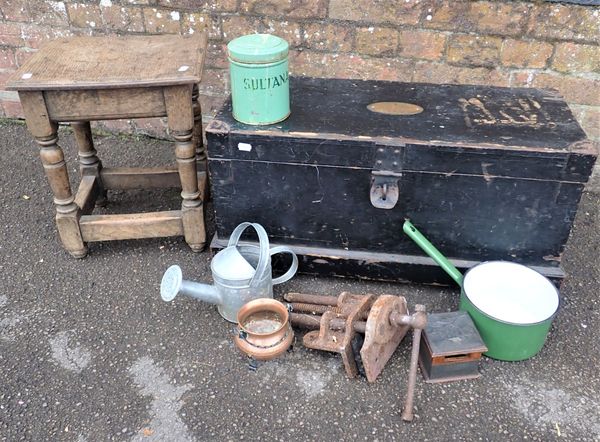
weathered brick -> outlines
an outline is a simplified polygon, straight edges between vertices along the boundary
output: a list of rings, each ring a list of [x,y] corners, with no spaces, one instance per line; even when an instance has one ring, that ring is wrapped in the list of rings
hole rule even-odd
[[[30,13],[30,17],[32,21],[39,25],[58,26],[68,26],[68,17],[65,2],[61,1],[38,0],[33,2],[28,0],[27,1]]]
[[[519,35],[525,30],[532,8],[528,2],[470,1],[429,0],[423,4],[424,14],[423,27],[444,30],[474,33],[492,34],[506,36]]]
[[[244,16],[233,16],[223,17],[222,22],[222,30],[223,38],[228,42],[237,37],[248,34],[262,32],[258,29],[262,28],[262,23],[258,17],[245,17]]]
[[[3,0],[1,8],[4,16],[8,21],[29,22],[34,22],[39,25],[58,26],[68,26],[68,20],[65,2],[61,1],[47,0],[29,0],[25,1],[11,0]]]
[[[600,140],[600,107],[596,106],[587,108],[583,117],[580,123],[582,127],[585,131],[588,136],[589,137],[595,140]]]
[[[190,34],[196,32],[207,32],[209,39],[221,39],[221,26],[219,17],[210,15],[206,13],[183,13],[181,16],[181,24],[183,33]]]
[[[73,26],[83,28],[91,28],[102,27],[102,17],[100,9],[97,5],[80,3],[76,3],[72,4],[68,4],[67,6],[71,24]]]
[[[512,71],[510,74],[510,78],[509,85],[512,87],[533,87],[533,81],[538,71],[530,70],[524,70],[522,71]]]
[[[143,10],[145,27],[148,33],[179,33],[181,30],[181,22],[180,24],[181,14],[177,11],[173,11],[164,9],[150,8],[144,8]]]
[[[273,34],[279,36],[287,41],[291,47],[297,47],[301,45],[302,41],[301,29],[299,23],[290,21],[280,21],[263,17],[252,17],[230,16],[222,19],[223,38],[228,42],[239,36],[254,33],[264,33]]]
[[[415,63],[411,60],[400,59],[392,57],[388,58],[364,59],[359,66],[352,67],[352,70],[360,74],[360,78],[368,80],[370,79],[390,81],[399,81],[406,82],[411,81]],[[344,55],[348,63],[352,62],[349,55]],[[344,66],[340,64],[338,70],[344,69]]]
[[[439,60],[443,55],[446,43],[446,36],[441,33],[429,31],[406,30],[400,32],[399,47],[399,54],[403,57],[407,57],[432,60]]]
[[[71,28],[70,31],[72,36],[90,36],[105,35],[109,35],[115,33],[114,31],[112,32],[106,32],[105,30],[96,28]]]
[[[291,50],[289,56],[290,65],[289,67],[291,75],[302,76],[320,77],[331,78],[334,76],[329,65],[333,62],[337,62],[338,54],[334,54],[319,52],[315,52],[307,50]]]
[[[585,112],[588,108],[593,108],[589,106],[573,105],[572,103],[569,107],[569,108],[573,115],[580,125],[581,125],[584,118]]]
[[[472,84],[483,85],[508,86],[510,77],[508,73],[492,69],[480,67],[473,68],[465,67],[453,66],[441,63],[425,62],[416,62],[414,73],[413,81],[417,82],[436,83]]]
[[[447,62],[465,65],[492,67],[496,66],[499,62],[502,39],[498,37],[467,35],[453,35],[450,39],[447,51]]]
[[[471,24],[466,19],[469,14],[469,2],[458,2],[447,0],[441,1],[431,1],[427,4],[423,6],[424,19],[422,23],[423,27],[444,30],[459,30],[462,32],[466,32],[470,30]]]
[[[360,28],[356,30],[356,50],[361,54],[386,56],[393,55],[397,52],[399,40],[399,32],[393,28],[370,27],[368,28]]]
[[[0,70],[0,90],[4,90],[5,88],[6,83],[8,79],[15,71],[16,70],[5,69],[7,70]]]
[[[552,64],[552,68],[561,72],[600,72],[600,46],[582,45],[568,42],[557,44]]]
[[[331,0],[329,6],[329,17],[335,19],[356,21],[374,23],[389,23],[397,25],[407,24],[412,25],[418,25],[422,9],[421,4],[419,0],[385,0],[381,1],[363,0],[355,0],[351,2],[344,0]]]
[[[24,113],[20,101],[2,100],[2,107],[4,116],[8,118],[24,118]]]
[[[327,4],[326,0],[271,0],[267,2],[263,0],[242,0],[240,6],[240,10],[244,12],[274,17],[297,18],[325,18],[327,11]]]
[[[299,47],[302,43],[302,34],[300,24],[297,22],[286,20],[281,21],[274,19],[263,18],[261,22],[263,26],[260,28],[260,32],[277,35],[287,41],[292,48]]]
[[[220,42],[209,42],[207,49],[207,57],[205,61],[205,68],[211,68],[224,69],[228,68],[227,52],[225,44]]]
[[[226,98],[226,95],[221,96],[217,96],[199,95],[199,99],[203,117],[203,120],[211,118],[215,116],[217,112],[221,109]]]
[[[21,0],[3,0],[0,6],[0,11],[1,9],[3,15],[6,20],[16,22],[30,22],[30,16],[29,9],[27,6],[28,2]]]
[[[352,50],[354,42],[354,33],[351,27],[333,24],[319,23],[304,24],[303,35],[303,46],[309,49],[336,52],[348,52]]]
[[[567,102],[576,104],[596,106],[600,105],[600,80],[547,73],[540,73],[533,76],[533,81],[529,82],[533,87],[558,89]]]
[[[292,74],[300,76],[311,76],[329,78],[349,78],[402,81],[411,81],[414,62],[410,60],[404,60],[396,58],[373,58],[347,54],[333,54],[303,50],[305,51],[291,51],[290,56],[290,69]]]
[[[22,25],[15,23],[0,22],[0,44],[3,45],[17,47],[23,45],[23,40],[21,36],[21,31]]]
[[[14,50],[10,48],[0,48],[0,69],[15,69],[17,66],[15,54]]]
[[[554,3],[536,3],[533,15],[529,23],[528,30],[528,34],[541,38],[548,39],[574,40],[583,42],[600,43],[600,33],[598,24],[600,19],[600,11],[596,8],[583,6],[567,5],[562,5]]]
[[[600,107],[596,106],[585,106],[570,104],[569,107],[575,117],[590,139],[600,140]]]
[[[100,9],[105,29],[111,31],[142,32],[144,31],[144,23],[141,10],[137,7],[124,7],[116,5],[104,6],[102,1],[100,4]]]
[[[506,39],[502,45],[500,58],[503,65],[506,66],[522,68],[544,68],[552,54],[553,46],[548,43],[536,41],[526,41],[510,39]]]
[[[223,69],[205,68],[203,73],[202,80],[199,85],[199,92],[204,95],[221,96],[228,93],[229,87],[229,70]]]
[[[527,23],[531,10],[531,5],[519,2],[511,2],[509,3],[494,1],[471,2],[466,19],[470,24],[470,28],[481,32],[502,35],[508,35],[512,36],[521,34],[524,30]]]
[[[55,27],[44,27],[32,24],[24,24],[21,28],[21,35],[24,44],[27,48],[38,49],[46,42],[59,38],[69,37],[73,35],[72,31],[68,29],[63,29]]]
[[[158,5],[181,10],[200,11],[208,11],[231,12],[236,11],[237,5],[237,0],[163,0],[158,0]],[[156,3],[152,0],[151,3]]]
[[[31,56],[35,54],[36,50],[34,50],[26,48],[20,48],[15,50],[15,57],[17,65],[18,66],[22,66]]]

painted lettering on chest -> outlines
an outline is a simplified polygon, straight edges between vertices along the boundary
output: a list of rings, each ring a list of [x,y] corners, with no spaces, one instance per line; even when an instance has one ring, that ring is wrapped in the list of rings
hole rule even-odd
[[[288,83],[288,73],[280,74],[279,75],[262,78],[243,78],[244,90],[264,90],[273,89],[279,87]]]
[[[478,126],[493,125],[523,126],[534,127],[547,127],[552,128],[556,126],[556,123],[552,121],[547,113],[539,102],[532,98],[528,97],[517,98],[501,102],[489,102],[483,97],[478,96],[470,98],[461,98],[457,101],[463,112],[465,122],[468,127]]]

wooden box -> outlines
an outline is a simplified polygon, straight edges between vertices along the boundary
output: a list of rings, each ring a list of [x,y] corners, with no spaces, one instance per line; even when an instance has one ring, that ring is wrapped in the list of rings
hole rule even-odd
[[[434,383],[476,378],[480,376],[478,366],[481,356],[487,349],[468,313],[463,311],[429,314],[427,325],[422,334],[419,358],[420,367],[426,382]]]
[[[228,102],[206,129],[211,189],[216,215],[217,234],[212,247],[223,247],[231,231],[242,221],[258,222],[265,227],[273,243],[290,245],[300,256],[303,273],[450,284],[450,280],[402,231],[403,220],[409,217],[418,229],[462,270],[484,260],[510,260],[529,265],[555,280],[564,277],[560,262],[583,189],[591,173],[597,155],[596,146],[588,140],[564,101],[555,91],[533,89],[308,78],[292,78],[291,83],[292,114],[285,122],[269,126],[248,126],[233,120]]]

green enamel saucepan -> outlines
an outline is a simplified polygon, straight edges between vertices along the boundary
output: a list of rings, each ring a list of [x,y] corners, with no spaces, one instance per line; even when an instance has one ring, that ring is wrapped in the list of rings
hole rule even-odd
[[[532,269],[523,265],[506,261],[495,261],[483,262],[472,267],[464,275],[429,242],[407,219],[403,226],[404,232],[412,239],[437,263],[446,271],[461,288],[461,293],[459,309],[469,313],[488,349],[485,355],[491,358],[506,361],[517,361],[527,359],[538,353],[543,346],[559,305],[559,294],[554,285],[544,276]]]

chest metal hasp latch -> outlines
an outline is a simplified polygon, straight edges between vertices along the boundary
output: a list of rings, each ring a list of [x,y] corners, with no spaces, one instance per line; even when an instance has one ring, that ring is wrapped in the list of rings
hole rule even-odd
[[[373,206],[382,209],[390,209],[394,208],[398,201],[399,195],[399,186],[398,182],[401,174],[396,173],[372,171],[372,175],[370,193],[370,199]]]
[[[375,151],[374,166],[371,175],[370,198],[371,203],[375,208],[386,209],[393,209],[399,200],[399,180],[402,176],[404,145],[390,146],[380,146]]]

